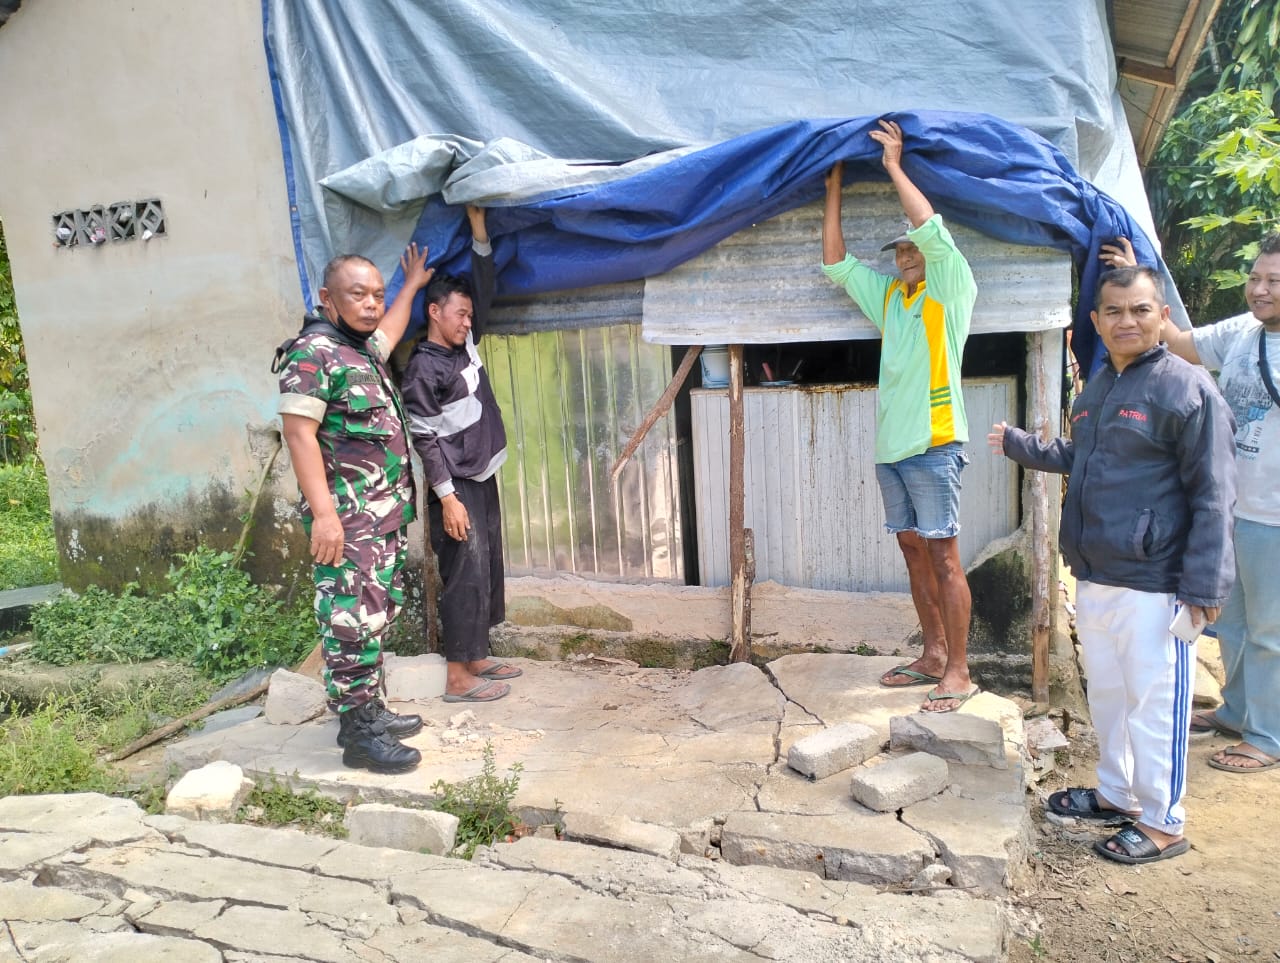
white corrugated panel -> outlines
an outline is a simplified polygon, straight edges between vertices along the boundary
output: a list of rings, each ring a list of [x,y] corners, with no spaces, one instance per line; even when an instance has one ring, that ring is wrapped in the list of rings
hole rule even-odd
[[[906,569],[894,537],[884,533],[882,505],[874,471],[875,386],[827,385],[784,388],[749,388],[744,391],[746,454],[746,526],[754,531],[756,581],[772,580],[790,586],[849,591],[908,591]],[[990,454],[984,442],[987,426],[1001,420],[1017,421],[1017,393],[1014,378],[974,378],[962,382],[971,438],[967,449],[971,462],[962,475],[960,553],[966,567],[991,540],[1014,532],[1018,519],[1016,465],[1007,459]],[[728,398],[726,389],[697,389],[691,392],[699,565],[702,585],[728,585]]]
[[[879,332],[844,292],[821,273],[821,201],[793,210],[733,235],[700,256],[645,282],[643,301],[643,337],[661,344],[751,344],[879,338]],[[970,334],[1064,328],[1070,323],[1071,263],[1067,253],[1050,249],[1006,244],[950,222],[948,226],[972,267],[979,292]],[[856,185],[846,189],[843,223],[849,252],[883,273],[896,274],[892,253],[878,250],[907,227],[894,191],[883,185]]]

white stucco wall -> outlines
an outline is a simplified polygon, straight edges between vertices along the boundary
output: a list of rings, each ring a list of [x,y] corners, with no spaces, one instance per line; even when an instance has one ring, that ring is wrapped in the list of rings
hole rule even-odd
[[[65,561],[105,547],[77,544],[76,519],[94,518],[103,532],[137,517],[182,532],[216,523],[206,516],[211,492],[241,498],[258,474],[259,455],[250,448],[250,427],[267,428],[274,421],[275,379],[268,369],[273,347],[297,328],[301,309],[279,137],[266,67],[259,0],[182,3],[165,0],[31,0],[0,31],[0,211],[10,252],[44,460]],[[164,201],[167,237],[62,249],[54,247],[51,216],[61,210],[155,197]]]

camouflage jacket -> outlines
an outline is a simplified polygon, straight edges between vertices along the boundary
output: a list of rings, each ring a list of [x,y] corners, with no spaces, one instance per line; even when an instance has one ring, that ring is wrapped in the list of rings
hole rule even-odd
[[[389,534],[415,518],[415,496],[405,416],[400,398],[393,386],[385,363],[390,351],[382,332],[375,332],[363,350],[321,332],[301,335],[287,348],[279,377],[279,413],[305,416],[320,423],[317,436],[330,489],[347,539],[366,538]],[[304,497],[299,508],[308,532],[314,516]]]

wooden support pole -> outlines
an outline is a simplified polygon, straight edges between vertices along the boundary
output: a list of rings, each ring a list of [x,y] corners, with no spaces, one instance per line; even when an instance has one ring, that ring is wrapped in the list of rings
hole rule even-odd
[[[702,350],[702,345],[695,345],[688,348],[678,368],[667,387],[631,437],[618,458],[610,473],[610,486],[616,487],[618,478],[624,467],[657,421],[667,413],[697,360]]]
[[[1053,603],[1056,598],[1054,579],[1055,544],[1051,521],[1057,515],[1050,503],[1050,481],[1044,472],[1032,471],[1029,475],[1032,563],[1032,607],[1031,618],[1032,640],[1032,699],[1042,704],[1049,700],[1049,662]],[[1050,342],[1060,343],[1061,333],[1035,332],[1029,335],[1027,356],[1029,379],[1028,401],[1030,430],[1046,441],[1057,435],[1061,376],[1060,350],[1053,351]]]
[[[729,442],[730,454],[729,477],[729,548],[731,579],[731,662],[748,662],[751,652],[750,589],[754,574],[753,534],[745,528],[745,429],[743,395],[744,376],[743,345],[737,344],[729,346],[730,377],[729,392]]]

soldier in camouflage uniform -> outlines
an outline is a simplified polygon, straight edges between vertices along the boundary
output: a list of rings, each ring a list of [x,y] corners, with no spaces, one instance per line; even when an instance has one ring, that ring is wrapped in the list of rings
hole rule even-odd
[[[332,709],[339,714],[344,765],[381,772],[406,772],[420,763],[420,752],[398,741],[422,729],[421,717],[391,713],[379,697],[382,681],[382,638],[403,603],[402,579],[407,525],[415,516],[415,499],[405,415],[385,362],[407,328],[413,296],[429,282],[433,272],[425,267],[426,253],[412,244],[402,260],[406,284],[384,314],[384,284],[376,266],[355,254],[336,257],[326,266],[319,310],[307,316],[299,336],[276,354],[284,435],[303,497],[300,511],[315,563],[316,613],[326,665],[324,676]]]

